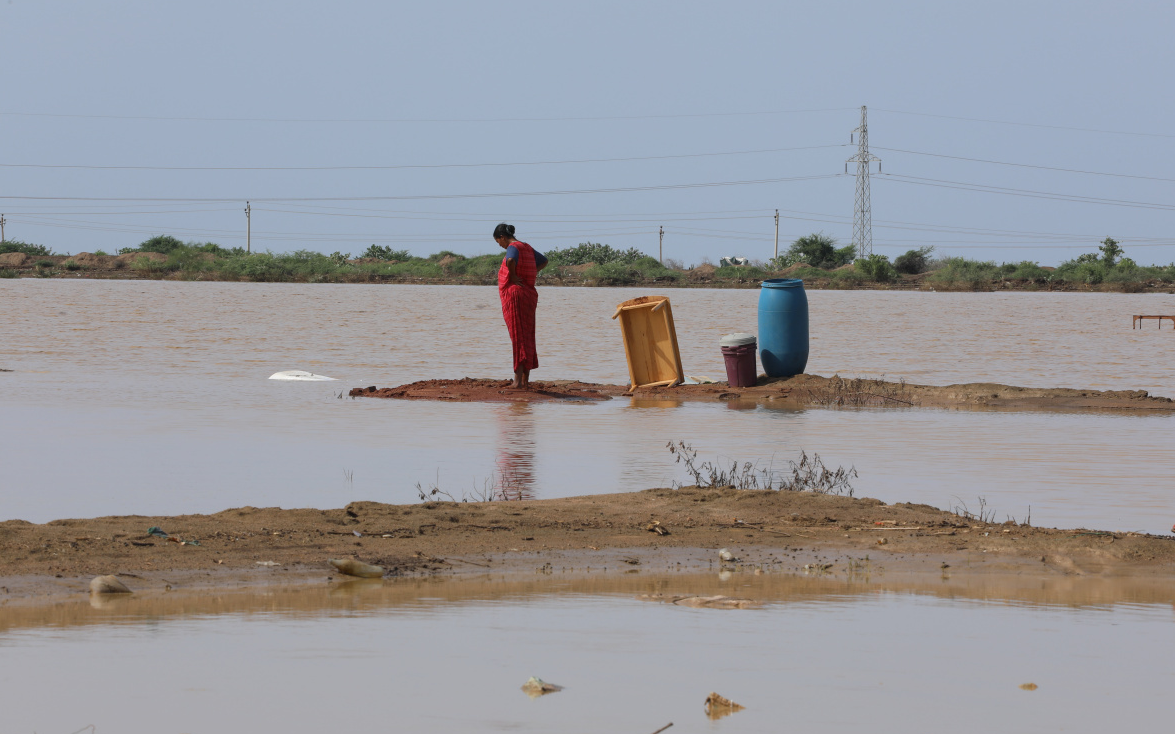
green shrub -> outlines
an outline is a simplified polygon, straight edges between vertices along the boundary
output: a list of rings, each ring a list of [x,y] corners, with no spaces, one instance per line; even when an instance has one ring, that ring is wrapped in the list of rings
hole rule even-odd
[[[160,261],[144,256],[141,256],[132,260],[131,269],[147,273],[160,273],[172,271],[178,269],[178,265],[173,264],[170,260]]]
[[[964,286],[975,289],[989,286],[992,281],[1003,277],[1002,270],[992,261],[975,261],[960,257],[948,257],[940,260],[933,264],[929,281],[949,286]]]
[[[53,255],[52,251],[48,248],[42,245],[31,244],[18,240],[7,240],[0,244],[0,254],[19,252],[34,257],[40,256],[44,257]]]
[[[623,262],[608,262],[594,265],[585,272],[585,276],[595,281],[601,285],[612,286],[631,285],[644,281],[644,275],[641,270]]]
[[[1023,261],[1016,264],[1005,263],[1003,267],[1007,278],[1018,280],[1047,280],[1051,274],[1037,263],[1032,261]]]
[[[132,248],[123,248],[119,250],[119,254],[127,254],[135,252],[155,252],[163,254],[169,254],[173,251],[178,248],[184,247],[184,243],[179,239],[169,235],[157,235],[141,243],[138,247]]]
[[[770,261],[768,265],[773,269],[782,269],[791,265],[802,262],[816,268],[830,270],[852,262],[855,254],[855,248],[852,244],[838,248],[836,239],[821,232],[803,236],[795,240],[784,255]]]
[[[875,282],[890,282],[896,279],[897,273],[887,257],[873,252],[866,258],[859,258],[854,263],[854,269],[867,280]]]
[[[0,278],[19,278],[21,274],[17,270],[9,268],[0,269]]]
[[[649,256],[633,247],[622,251],[605,244],[587,242],[581,243],[574,247],[562,249],[553,249],[544,253],[552,266],[571,266],[592,263],[599,265],[614,263],[632,264]]]
[[[50,268],[55,265],[54,261],[45,259],[41,260],[37,260],[34,264],[36,268]]]
[[[450,273],[458,275],[464,275],[476,280],[486,280],[494,277],[501,265],[502,258],[499,253],[459,259],[448,266]],[[548,271],[544,270],[540,277]]]
[[[387,246],[380,246],[373,244],[361,255],[362,258],[383,260],[390,261],[406,261],[413,258],[408,250],[394,250]]]
[[[894,259],[893,267],[898,273],[914,275],[920,274],[926,271],[929,267],[929,257],[934,251],[934,246],[929,246],[916,249],[912,249]]]
[[[72,259],[68,259],[63,263],[63,267],[67,270],[72,271],[76,271],[84,269],[88,267]]]

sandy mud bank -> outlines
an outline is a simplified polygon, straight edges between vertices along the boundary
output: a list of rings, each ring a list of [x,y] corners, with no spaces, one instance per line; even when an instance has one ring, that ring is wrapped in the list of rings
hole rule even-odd
[[[792,572],[826,572],[867,558],[892,572],[967,573],[1011,572],[1050,575],[1140,575],[1175,577],[1175,537],[1101,531],[1053,529],[964,517],[924,505],[886,504],[878,500],[788,491],[682,488],[545,500],[482,502],[428,502],[406,506],[357,501],[337,510],[238,507],[215,514],[166,517],[128,516],[58,520],[39,525],[17,520],[0,523],[0,600],[86,592],[91,576],[116,573],[134,590],[272,582],[275,576],[291,581],[340,576],[327,562],[330,558],[352,558],[384,567],[393,576],[600,568],[698,570],[722,567],[717,550],[727,547],[736,559],[729,566]],[[169,537],[147,534],[151,527],[161,528]]]
[[[1165,397],[1150,396],[1146,391],[1104,391],[1063,388],[1028,388],[989,383],[972,383],[943,386],[918,385],[879,379],[828,377],[804,374],[788,378],[768,378],[761,375],[758,386],[745,388],[730,387],[726,382],[708,384],[630,389],[626,386],[588,383],[565,380],[534,382],[530,390],[508,389],[509,381],[471,378],[456,380],[429,380],[388,388],[367,387],[351,389],[350,397],[365,397],[466,402],[531,402],[565,400],[603,400],[622,396],[687,401],[733,401],[787,406],[892,407],[918,407],[1045,410],[1175,411],[1175,401]]]

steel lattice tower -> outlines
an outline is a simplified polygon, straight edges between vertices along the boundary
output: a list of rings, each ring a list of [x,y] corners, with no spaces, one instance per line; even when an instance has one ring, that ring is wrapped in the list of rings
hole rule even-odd
[[[858,153],[846,161],[846,173],[848,163],[857,162],[853,239],[852,243],[855,247],[859,257],[867,257],[872,254],[871,223],[871,213],[869,171],[870,162],[878,161],[880,173],[880,159],[869,153],[866,106],[861,106],[861,125],[850,134],[858,137]]]

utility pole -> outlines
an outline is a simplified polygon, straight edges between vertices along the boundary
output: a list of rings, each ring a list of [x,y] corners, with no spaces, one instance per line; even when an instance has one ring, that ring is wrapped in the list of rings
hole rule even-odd
[[[659,229],[659,262],[663,263],[663,244],[664,230],[662,225]]]
[[[775,221],[775,249],[774,256],[777,261],[779,254],[779,210],[776,208],[774,217]]]
[[[245,209],[247,224],[247,253],[251,253],[251,205],[248,201]]]
[[[861,125],[850,134],[850,141],[852,142],[854,132],[858,137],[858,153],[846,161],[846,174],[848,167],[848,163],[855,162],[857,166],[854,216],[853,243],[857,250],[859,257],[866,258],[872,254],[871,228],[871,212],[869,170],[870,163],[876,161],[880,164],[881,159],[874,156],[869,152],[866,107],[861,106]]]
[[[0,214],[0,243],[5,242],[4,227],[6,220],[3,214]]]

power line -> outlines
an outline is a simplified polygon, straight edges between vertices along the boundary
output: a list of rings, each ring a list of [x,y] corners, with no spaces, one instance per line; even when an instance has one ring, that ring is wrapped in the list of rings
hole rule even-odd
[[[879,150],[963,161],[1060,172],[1155,181],[1166,182],[1175,182],[1175,179],[1149,176],[1094,171],[1009,162],[950,155],[893,148],[877,147],[875,149]]]
[[[557,165],[684,159],[763,154],[844,147],[843,144],[822,145],[722,152],[649,156],[529,161],[438,164],[292,166],[153,166],[129,165],[50,164],[0,163],[0,168],[20,168],[43,169],[163,171],[333,171],[474,168]]]
[[[1034,198],[1134,208],[1161,210],[1175,210],[1175,205],[1114,199],[1012,188],[900,175],[901,174],[882,174],[886,179],[903,183],[988,193]]]
[[[674,190],[755,185],[837,178],[843,174],[818,174],[807,176],[697,183],[568,190],[459,194],[337,197],[256,197],[251,200],[270,203],[279,202],[373,201],[451,200],[455,199],[504,198],[540,196],[580,195],[606,193],[628,193],[661,190]],[[218,203],[238,201],[245,197],[226,198],[202,197],[88,197],[0,195],[0,199],[38,201],[109,201]]]
[[[761,116],[821,113],[847,111],[855,108],[826,108],[822,109],[746,111],[701,113],[633,115],[528,117],[474,118],[290,118],[268,117],[215,117],[75,114],[0,111],[0,116],[39,118],[85,119],[166,122],[227,122],[363,124],[406,123],[491,123],[605,121],[618,120],[648,120]]]
[[[983,118],[975,118],[877,108],[876,111],[887,113],[963,121],[1036,128],[1099,133],[1127,136],[1175,138],[1175,134],[1151,133],[1065,126],[989,119]]]

